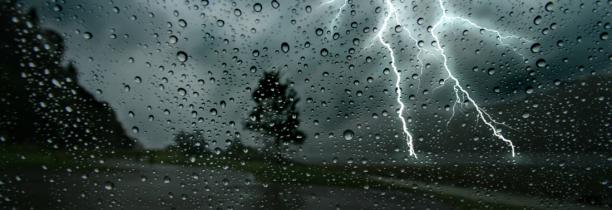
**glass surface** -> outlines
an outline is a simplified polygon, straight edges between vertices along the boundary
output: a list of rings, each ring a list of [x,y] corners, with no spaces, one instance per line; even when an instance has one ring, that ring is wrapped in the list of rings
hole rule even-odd
[[[612,208],[612,45],[609,39],[612,1],[558,1],[342,0],[304,1],[259,0],[237,1],[190,0],[33,1],[0,0],[0,209],[478,209],[597,209]]]

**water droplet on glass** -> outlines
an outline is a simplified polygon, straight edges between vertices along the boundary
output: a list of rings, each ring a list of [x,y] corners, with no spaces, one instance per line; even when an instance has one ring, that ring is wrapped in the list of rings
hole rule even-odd
[[[494,75],[496,72],[494,68],[491,68],[487,70],[487,73],[490,75]]]
[[[400,33],[402,30],[402,26],[400,25],[396,25],[394,29],[396,33]]]
[[[184,51],[181,51],[177,52],[177,57],[180,62],[186,62],[188,58],[188,56]]]
[[[261,12],[262,10],[262,5],[259,3],[255,3],[253,6],[253,10],[256,12]]]
[[[186,90],[182,88],[179,88],[178,91],[179,95],[184,96],[186,95]]]
[[[551,12],[554,10],[554,6],[553,2],[548,2],[547,4],[546,2],[545,9],[546,11]]]
[[[178,42],[178,38],[176,36],[172,35],[169,37],[169,43],[174,44]]]
[[[235,9],[234,11],[234,15],[237,16],[241,16],[242,15],[242,11],[239,9]]]
[[[271,2],[271,6],[275,9],[277,9],[280,5],[278,1],[274,0]]]
[[[327,56],[328,54],[328,50],[326,48],[322,48],[324,49],[321,49],[320,54],[322,56]]]
[[[417,20],[417,24],[419,25],[422,25],[424,22],[424,18],[420,17],[422,18],[418,18]]]
[[[540,52],[541,48],[541,45],[538,43],[536,43],[532,45],[531,48],[530,48],[533,53],[535,53]]]
[[[318,36],[324,35],[323,34],[323,29],[322,28],[318,28],[315,30],[315,34]]]
[[[289,52],[290,48],[288,43],[284,42],[281,44],[281,48],[282,52],[287,53]]]
[[[58,5],[54,5],[53,7],[53,11],[57,12],[61,12],[63,10],[62,6]]]
[[[108,181],[104,183],[104,188],[107,190],[112,190],[114,187],[114,183],[113,183],[109,181]]]
[[[187,26],[187,22],[183,19],[179,19],[178,21],[178,25],[183,28],[185,28]]]
[[[536,65],[541,68],[545,67],[546,65],[546,61],[544,59],[540,59],[536,61]]]
[[[559,47],[563,47],[564,45],[564,44],[563,40],[558,40],[557,43],[558,48]]]
[[[539,25],[542,21],[542,17],[538,15],[538,16],[535,17],[533,21],[533,22],[535,25]]]
[[[83,35],[84,38],[88,40],[91,39],[92,39],[93,36],[92,33],[88,32],[85,32]]]
[[[345,140],[352,140],[354,136],[354,132],[351,130],[345,130],[343,134]]]

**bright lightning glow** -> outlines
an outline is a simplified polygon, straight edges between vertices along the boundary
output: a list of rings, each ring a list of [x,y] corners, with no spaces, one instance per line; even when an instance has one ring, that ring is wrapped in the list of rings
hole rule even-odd
[[[341,14],[344,9],[348,4],[349,3],[348,0],[345,0],[343,4],[338,10],[334,18],[331,22],[329,27],[332,32],[333,32],[334,28],[333,28],[335,25]],[[322,5],[330,4],[335,2],[337,0],[332,0],[322,3]]]
[[[503,41],[507,39],[512,39],[525,40],[529,42],[533,41],[529,40],[513,35],[505,35],[504,37],[500,31],[484,27],[477,24],[468,19],[460,17],[453,16],[449,16],[446,12],[441,0],[437,1],[440,3],[443,14],[443,15],[438,22],[438,23],[449,20],[454,21],[458,21],[466,23],[473,27],[478,28],[480,28],[484,30],[495,34],[497,39],[501,45],[507,47],[512,47]],[[512,50],[519,55],[520,55],[524,61],[525,57],[522,53],[519,52],[515,49]]]
[[[442,58],[442,62],[443,68],[448,76],[447,80],[452,80],[454,93],[456,98],[452,110],[452,114],[447,124],[448,125],[454,116],[456,105],[461,103],[466,100],[474,106],[478,115],[477,120],[479,119],[487,125],[492,131],[494,136],[506,143],[510,146],[512,156],[515,157],[515,147],[512,141],[504,137],[501,132],[496,126],[499,125],[507,126],[495,120],[492,116],[479,106],[477,102],[473,99],[467,90],[463,88],[458,78],[454,76],[453,72],[448,64],[449,57],[443,47],[441,40],[435,32],[446,23],[450,23],[459,22],[468,24],[470,27],[479,28],[485,31],[495,34],[498,41],[502,46],[510,48],[525,61],[525,56],[516,49],[512,47],[504,41],[510,39],[531,41],[515,35],[507,35],[497,30],[481,26],[466,18],[447,14],[446,8],[444,6],[442,0],[438,0],[439,5],[442,15],[430,30],[430,34],[436,43],[435,49]],[[392,15],[395,20],[397,25],[404,28],[400,22],[396,8],[390,0],[385,0],[386,6],[388,11],[378,32],[374,38],[370,40],[364,49],[370,48],[374,43],[375,37],[386,48],[391,59],[390,65],[397,79],[395,83],[396,93],[396,100],[400,107],[397,113],[399,118],[402,123],[402,129],[406,137],[406,142],[411,156],[418,157],[414,151],[413,138],[412,134],[408,130],[406,121],[402,114],[405,108],[401,99],[402,93],[400,84],[401,80],[401,74],[396,65],[395,53],[391,45],[384,40],[383,35],[389,28],[388,23]],[[433,52],[424,48],[419,46],[419,42],[412,33],[411,28],[406,28],[407,35],[414,43],[417,50],[416,59],[419,65],[420,76],[422,76],[424,67],[422,58],[421,58],[423,51],[434,54]],[[344,4],[340,7],[330,26],[333,30],[334,25],[344,8],[348,4],[348,0],[345,0]],[[322,3],[322,5],[334,3],[337,0],[332,0]],[[445,86],[444,85],[434,88],[434,91],[439,88]],[[419,77],[419,87],[421,82]]]
[[[348,0],[345,0],[343,5],[341,6],[336,15],[332,21],[331,25],[330,26],[330,27],[333,32],[333,28],[337,20],[346,6],[348,5]]]
[[[467,23],[474,27],[477,27],[496,34],[498,39],[504,46],[503,40],[509,38],[515,38],[515,36],[502,36],[500,32],[496,30],[490,29],[480,26],[465,18],[446,15],[446,9],[443,5],[442,0],[438,0],[440,8],[442,11],[442,15],[439,19],[433,26],[431,30],[431,35],[436,43],[436,47],[443,59],[443,67],[449,77],[454,83],[453,89],[456,97],[456,103],[461,103],[463,97],[469,101],[475,108],[479,118],[493,131],[493,135],[509,145],[511,149],[511,153],[514,158],[515,154],[515,147],[512,141],[504,137],[496,127],[496,125],[504,125],[496,121],[484,110],[482,109],[470,95],[461,85],[459,80],[454,75],[448,65],[448,57],[445,51],[442,47],[442,44],[439,38],[436,34],[436,30],[444,23],[448,21],[459,20]],[[454,112],[455,106],[453,106],[453,115],[450,117],[454,116]]]
[[[337,0],[331,0],[321,3],[321,6],[325,5],[330,4],[336,1]]]
[[[402,123],[402,127],[403,131],[406,136],[406,141],[409,151],[410,156],[418,157],[414,151],[413,143],[413,139],[412,135],[408,130],[406,121],[402,114],[405,108],[405,106],[401,100],[402,93],[400,83],[401,79],[401,75],[396,65],[396,61],[393,50],[390,44],[386,43],[383,38],[383,34],[388,28],[388,20],[394,15],[396,10],[393,4],[388,0],[386,2],[389,9],[390,10],[385,18],[380,30],[379,31],[376,36],[377,36],[379,41],[389,52],[391,60],[390,64],[396,76],[396,81],[395,85],[397,97],[396,99],[398,104],[401,106],[397,113],[399,118]],[[393,17],[397,20],[397,16]]]
[[[419,46],[419,42],[414,36],[408,28],[404,30],[402,30],[407,32],[408,37],[414,42],[414,46],[416,47],[418,52],[417,53],[416,58],[419,65],[419,76],[417,88],[420,89],[421,79],[420,79],[423,74],[424,64],[421,58],[421,55],[423,51],[429,51]],[[402,28],[404,28],[404,27],[400,22],[399,17],[397,14],[397,10],[394,5],[389,1],[391,0],[387,0],[387,5],[391,11],[390,11],[392,14],[396,22],[396,24]]]

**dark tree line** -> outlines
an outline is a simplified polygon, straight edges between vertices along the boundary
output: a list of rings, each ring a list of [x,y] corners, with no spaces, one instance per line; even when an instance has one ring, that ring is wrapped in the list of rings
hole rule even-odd
[[[173,148],[177,150],[186,154],[198,154],[211,153],[208,149],[208,143],[204,136],[204,132],[201,130],[196,130],[192,132],[179,131],[175,136],[174,140],[175,144]]]
[[[264,72],[263,76],[252,94],[252,98],[256,104],[245,123],[246,128],[256,132],[259,136],[258,139],[264,143],[264,148],[259,151],[241,144],[239,139],[233,140],[231,144],[223,153],[230,156],[256,158],[263,158],[278,163],[286,163],[287,161],[284,156],[290,144],[302,144],[306,136],[299,128],[300,121],[298,111],[296,107],[299,100],[295,91],[287,84],[281,83],[281,79],[278,72]],[[180,151],[187,154],[206,154],[211,152],[211,148],[208,148],[207,142],[201,130],[197,130],[193,132],[180,131],[175,136],[175,143],[174,147]]]
[[[78,72],[73,65],[61,66],[64,50],[63,37],[54,31],[43,29],[39,24],[38,16],[34,10],[25,11],[22,5],[12,0],[1,0],[0,6],[0,73],[0,135],[3,139],[3,145],[18,144],[44,145],[56,148],[77,148],[81,149],[116,148],[133,148],[134,140],[128,137],[117,120],[114,112],[108,104],[97,101],[94,96],[78,84]]]
[[[170,150],[176,151],[184,154],[190,157],[201,157],[205,158],[210,157],[229,157],[244,160],[248,160],[263,159],[263,155],[254,148],[249,147],[241,143],[240,139],[226,140],[226,144],[230,144],[223,150],[216,148],[210,148],[209,140],[205,136],[203,130],[195,130],[191,132],[181,131],[175,134],[174,140],[175,144],[169,147]]]

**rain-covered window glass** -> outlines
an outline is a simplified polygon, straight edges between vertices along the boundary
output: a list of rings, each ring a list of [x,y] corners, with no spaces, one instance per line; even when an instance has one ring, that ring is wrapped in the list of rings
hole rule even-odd
[[[595,209],[612,208],[612,44],[609,38],[612,16],[612,0],[519,0],[497,1],[411,0],[255,0],[239,1],[203,0],[0,0],[0,209],[520,209]]]

